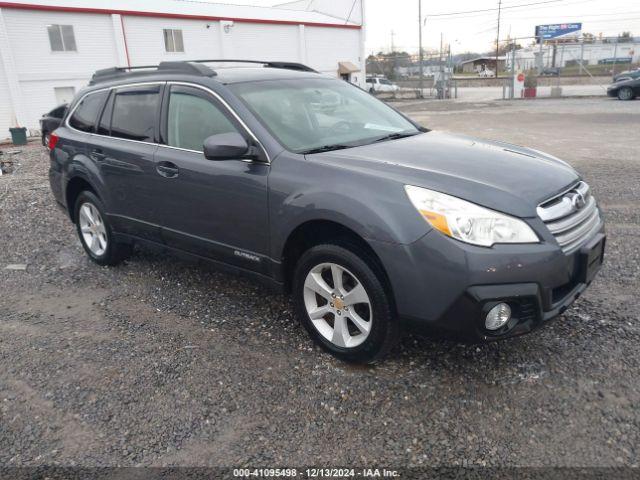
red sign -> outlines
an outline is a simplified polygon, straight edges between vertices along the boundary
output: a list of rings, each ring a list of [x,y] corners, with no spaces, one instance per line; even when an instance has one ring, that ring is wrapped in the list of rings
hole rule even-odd
[[[524,82],[525,78],[525,75],[523,73],[519,73],[517,77],[518,82]]]

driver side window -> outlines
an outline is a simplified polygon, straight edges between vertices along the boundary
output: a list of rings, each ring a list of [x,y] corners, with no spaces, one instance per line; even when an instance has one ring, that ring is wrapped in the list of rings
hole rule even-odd
[[[167,145],[184,149],[202,152],[204,140],[211,135],[236,132],[241,133],[227,117],[210,96],[205,92],[197,88],[174,85],[170,89],[167,122]]]

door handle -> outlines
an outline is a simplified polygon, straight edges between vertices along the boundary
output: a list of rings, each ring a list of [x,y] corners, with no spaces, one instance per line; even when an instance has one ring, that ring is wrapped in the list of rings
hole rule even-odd
[[[100,149],[94,149],[90,154],[91,158],[97,161],[103,161],[106,159],[107,155],[103,153],[104,152]]]
[[[156,169],[157,173],[162,176],[166,178],[174,178],[179,175],[179,171],[178,167],[174,164],[170,162],[162,161],[157,164]]]

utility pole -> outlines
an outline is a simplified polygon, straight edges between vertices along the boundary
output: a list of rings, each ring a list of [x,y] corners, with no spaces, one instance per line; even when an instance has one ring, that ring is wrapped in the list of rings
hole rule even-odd
[[[443,53],[443,34],[441,31],[440,40],[439,65],[439,69],[440,73],[438,83],[437,81],[438,87],[438,99],[444,99],[445,97],[444,89],[445,85],[444,80],[444,76]]]
[[[499,55],[499,42],[500,28],[501,8],[501,4],[502,0],[499,0],[498,8],[497,25],[496,42],[495,69],[496,69],[495,74],[496,78],[498,77],[499,71],[499,63],[498,59]]]
[[[395,33],[392,29],[391,32],[391,50],[390,54],[392,55],[392,68],[391,75],[386,78],[388,78],[392,79],[395,77],[395,73],[397,65],[397,57],[395,53],[395,46],[394,41]]]
[[[442,61],[443,53],[443,32],[441,32],[440,39],[440,47],[439,60],[440,70],[442,73],[443,69]]]
[[[422,11],[421,4],[422,0],[418,0],[419,25],[419,97],[422,98],[423,96],[423,58],[422,37]]]

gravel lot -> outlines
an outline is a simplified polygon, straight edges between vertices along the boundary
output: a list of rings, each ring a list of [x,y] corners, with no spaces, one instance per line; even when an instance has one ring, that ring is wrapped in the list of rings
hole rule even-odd
[[[54,206],[47,179],[48,159],[43,149],[35,144],[23,149],[15,174],[0,177],[0,466],[56,464],[91,466],[135,465],[320,466],[493,465],[526,466],[639,466],[640,447],[640,269],[639,156],[640,102],[595,99],[468,103],[406,102],[399,106],[427,126],[515,142],[551,152],[573,164],[593,187],[608,219],[607,263],[589,291],[563,316],[539,332],[498,344],[470,346],[434,339],[407,336],[386,363],[368,368],[347,366],[314,348],[293,316],[290,301],[248,281],[158,251],[140,250],[120,268],[101,268],[87,261],[69,219]],[[28,264],[26,271],[5,270],[6,264]]]

